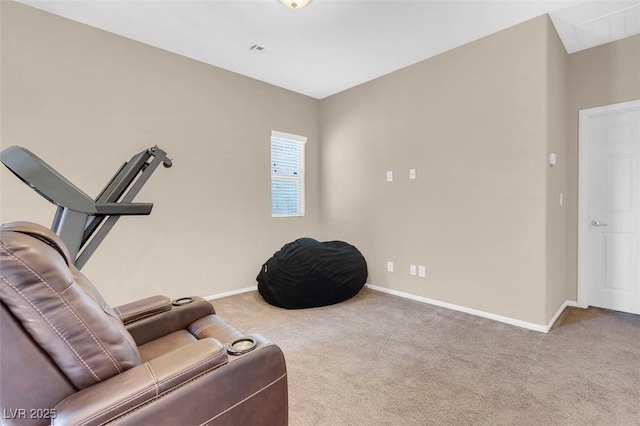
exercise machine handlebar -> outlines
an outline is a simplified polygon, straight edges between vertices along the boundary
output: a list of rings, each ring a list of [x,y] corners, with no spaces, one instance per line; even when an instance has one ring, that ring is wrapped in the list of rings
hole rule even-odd
[[[167,157],[166,152],[154,146],[135,155],[121,166],[95,200],[90,197],[32,152],[20,146],[11,146],[0,152],[0,161],[16,176],[48,201],[58,206],[51,229],[62,238],[72,255],[78,268],[82,267],[117,221],[122,215],[149,215],[153,207],[153,203],[132,203],[134,198],[160,163],[166,168],[172,167],[172,160]]]

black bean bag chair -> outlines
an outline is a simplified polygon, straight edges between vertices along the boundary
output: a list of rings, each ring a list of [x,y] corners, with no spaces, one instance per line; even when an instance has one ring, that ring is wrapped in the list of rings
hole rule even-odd
[[[365,284],[368,274],[366,261],[357,248],[345,242],[339,241],[320,242],[311,238],[301,238],[284,246],[271,257],[263,266],[257,277],[259,294],[270,304],[281,308],[296,309],[325,306],[341,302],[355,296]]]

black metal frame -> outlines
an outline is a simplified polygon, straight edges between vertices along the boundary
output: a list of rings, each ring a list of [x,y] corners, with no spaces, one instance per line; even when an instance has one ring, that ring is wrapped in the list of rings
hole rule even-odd
[[[153,203],[131,203],[135,197],[161,162],[167,169],[173,165],[165,151],[155,146],[134,155],[129,161],[124,163],[97,197],[93,200],[41,159],[27,149],[17,146],[12,146],[0,152],[0,161],[20,179],[46,199],[58,206],[51,228],[66,244],[78,269],[82,268],[122,215],[149,215],[153,207]]]

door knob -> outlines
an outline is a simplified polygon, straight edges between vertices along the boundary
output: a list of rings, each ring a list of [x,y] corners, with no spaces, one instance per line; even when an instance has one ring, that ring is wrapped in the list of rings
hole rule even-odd
[[[591,223],[592,225],[597,227],[600,226],[608,226],[608,224],[606,223],[601,222],[598,220],[592,220]]]

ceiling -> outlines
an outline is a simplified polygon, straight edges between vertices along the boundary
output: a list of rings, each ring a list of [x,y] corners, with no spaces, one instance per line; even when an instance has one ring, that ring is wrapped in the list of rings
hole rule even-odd
[[[326,97],[548,12],[569,54],[640,32],[640,1],[520,0],[446,0],[312,0],[306,7],[296,10],[289,9],[277,0],[17,0],[25,4],[178,54],[319,99]]]

